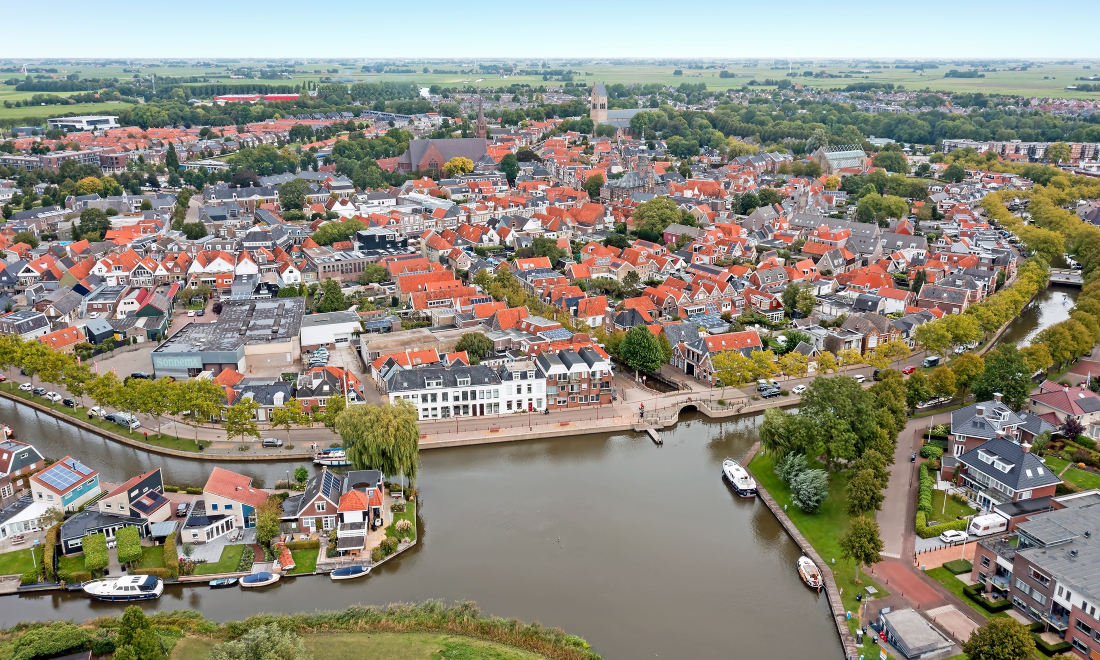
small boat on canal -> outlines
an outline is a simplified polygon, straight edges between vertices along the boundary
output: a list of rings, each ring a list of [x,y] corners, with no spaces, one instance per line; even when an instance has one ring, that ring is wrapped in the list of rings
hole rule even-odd
[[[736,461],[728,458],[723,462],[722,469],[723,475],[741,498],[752,498],[756,496],[757,492],[757,486],[755,481],[741,465]]]
[[[806,584],[817,591],[820,591],[823,586],[823,578],[821,573],[811,559],[805,556],[801,556],[797,561],[797,568],[799,574]]]
[[[314,455],[313,462],[318,465],[333,467],[346,467],[351,465],[350,461],[347,457],[345,450],[342,448],[334,448],[332,449],[324,449],[318,452]]]
[[[157,599],[162,595],[164,587],[162,579],[149,575],[137,575],[133,576],[125,576],[115,579],[108,579],[86,582],[81,585],[84,592],[96,600],[115,602],[123,602],[149,600]]]
[[[281,576],[279,573],[265,572],[260,572],[251,574],[240,579],[239,583],[242,588],[253,588],[267,586],[273,584],[279,580]]]
[[[237,585],[240,580],[236,577],[231,577],[229,578],[222,578],[210,580],[207,585],[212,589],[230,588]]]
[[[357,565],[336,569],[330,573],[330,579],[334,581],[339,580],[346,580],[353,579],[365,576],[369,574],[371,569],[367,566]]]

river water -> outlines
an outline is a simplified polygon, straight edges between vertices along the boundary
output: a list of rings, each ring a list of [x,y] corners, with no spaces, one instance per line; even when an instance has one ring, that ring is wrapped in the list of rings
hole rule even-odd
[[[794,568],[799,551],[761,501],[738,499],[719,476],[722,459],[741,456],[756,439],[756,418],[719,423],[688,415],[677,427],[663,431],[663,448],[638,434],[602,435],[425,451],[420,479],[420,544],[358,582],[338,583],[316,576],[287,579],[265,592],[173,586],[150,609],[195,609],[214,620],[238,619],[257,612],[289,612],[429,599],[475,600],[486,613],[556,626],[586,638],[605,658],[670,658],[779,657],[832,658],[843,656],[824,594],[815,594],[801,583]],[[6,400],[0,400],[0,418],[53,459],[72,453],[100,470],[105,480],[117,482],[154,466],[162,466],[168,483],[201,485],[214,463],[155,456],[115,444]],[[120,606],[95,603],[78,594],[48,592],[0,599],[0,625],[47,619],[79,620],[122,611]],[[217,463],[223,467],[261,477],[270,485],[296,463]]]
[[[318,576],[284,579],[277,587],[261,592],[173,586],[148,609],[194,609],[215,620],[238,619],[258,612],[292,612],[428,599],[475,600],[486,613],[557,626],[587,639],[605,658],[680,657],[707,658],[744,657],[835,658],[843,656],[825,597],[806,589],[793,570],[799,551],[761,501],[737,499],[719,477],[722,459],[741,456],[757,438],[758,417],[718,423],[687,414],[676,427],[663,431],[664,447],[658,447],[642,434],[610,434],[427,451],[422,454],[419,525],[421,543],[361,581],[340,584]],[[274,483],[299,463],[218,462],[161,457],[116,444],[1,398],[0,418],[51,458],[75,455],[100,470],[104,480],[118,482],[158,465],[170,484],[201,486],[214,464]],[[50,592],[0,598],[0,625],[47,619],[79,620],[122,611],[120,606],[94,603],[77,594]],[[1041,329],[1066,318],[1078,289],[1053,287],[1038,296],[1000,340],[1024,345]]]

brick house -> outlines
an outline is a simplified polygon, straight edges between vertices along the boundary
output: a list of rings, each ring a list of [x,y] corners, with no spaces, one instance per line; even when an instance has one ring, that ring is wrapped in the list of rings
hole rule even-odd
[[[574,408],[611,403],[612,371],[610,360],[595,346],[585,346],[576,351],[573,347],[553,351],[544,351],[535,358],[533,365],[536,369],[533,376],[546,380],[547,407],[551,410]],[[519,410],[530,410],[531,400],[528,396],[527,403]],[[506,411],[513,409],[509,400],[505,405]],[[522,381],[516,381],[519,387],[523,386]],[[532,392],[530,386],[526,392]]]

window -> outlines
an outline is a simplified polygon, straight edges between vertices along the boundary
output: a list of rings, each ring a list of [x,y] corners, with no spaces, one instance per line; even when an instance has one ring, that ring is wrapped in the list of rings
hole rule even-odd
[[[965,445],[961,444],[956,444],[954,447],[954,456],[958,457],[964,453]]]
[[[1092,635],[1092,628],[1083,622],[1082,620],[1078,619],[1076,622],[1075,627],[1083,632],[1087,635]]]
[[[1071,645],[1076,649],[1084,653],[1088,653],[1089,651],[1088,646],[1082,642],[1075,636],[1073,636],[1071,641]]]
[[[983,555],[980,562],[981,566],[987,568],[990,566],[990,560],[988,556]]]
[[[326,510],[326,502],[316,502],[315,505],[315,510],[318,512],[325,512]]]
[[[215,511],[218,510],[218,504],[214,503],[212,504],[211,505],[211,510]]]
[[[1046,596],[1037,590],[1034,590],[1031,595],[1034,600],[1044,606],[1047,603],[1048,599]]]
[[[1015,587],[1025,594],[1030,594],[1031,589],[1030,586],[1021,579],[1017,578],[1015,582]]]
[[[1050,582],[1050,577],[1043,574],[1037,571],[1033,567],[1029,571],[1029,575],[1032,579],[1041,584],[1045,586],[1048,586]]]

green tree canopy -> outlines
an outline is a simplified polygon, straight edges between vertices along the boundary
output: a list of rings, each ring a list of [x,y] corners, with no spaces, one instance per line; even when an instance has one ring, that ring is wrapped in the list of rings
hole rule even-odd
[[[646,325],[642,324],[633,327],[628,331],[619,347],[619,356],[630,368],[643,372],[656,372],[662,364],[662,354],[659,342]]]
[[[472,365],[479,364],[481,359],[488,356],[493,349],[493,345],[492,341],[480,332],[467,332],[461,336],[455,347],[456,352],[466,351]]]
[[[344,441],[349,458],[356,469],[377,469],[388,475],[402,474],[409,476],[410,482],[415,483],[419,465],[419,444],[420,434],[417,408],[403,399],[397,399],[394,403],[381,406],[371,404],[355,405],[344,410],[336,420],[336,429]]]

